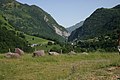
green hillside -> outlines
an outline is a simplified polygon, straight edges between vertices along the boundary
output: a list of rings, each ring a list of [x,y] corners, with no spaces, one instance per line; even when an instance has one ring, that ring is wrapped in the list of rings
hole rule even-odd
[[[11,51],[15,51],[13,50],[17,47],[23,49],[23,50],[28,52],[33,50],[32,49],[31,47],[28,47],[28,45],[27,40],[26,42],[24,38],[22,38],[23,34],[22,36],[20,32],[16,32],[12,26],[7,22],[5,17],[4,16],[0,14],[0,51],[1,53],[8,52],[9,49],[11,49]]]
[[[113,8],[107,9],[109,8],[100,8],[96,10],[96,11],[91,14],[91,16],[86,19],[82,27],[79,28],[72,32],[72,33],[69,38],[69,41],[73,41],[73,40],[77,39],[81,40],[79,39],[87,39],[102,36],[100,35],[104,36],[108,36],[113,34],[117,34],[117,30],[118,32],[120,29],[120,5],[118,5]]]
[[[6,21],[4,16],[0,13],[0,22],[1,26],[6,28],[10,30],[14,30],[14,28]]]
[[[48,40],[41,38],[33,36],[27,35],[25,35],[25,39],[31,44],[47,44],[49,40]]]
[[[0,5],[0,9],[1,11],[4,15],[5,16],[7,21],[13,26],[14,26],[15,29],[23,32],[29,35],[33,35],[47,39],[55,40],[56,41],[60,41],[58,42],[63,41],[63,42],[65,41],[64,38],[65,37],[67,33],[66,29],[59,25],[52,17],[52,16],[37,6],[33,5],[29,5],[20,3],[15,0],[1,0]],[[56,32],[56,29],[60,30],[60,33],[62,34],[58,34],[58,32]],[[54,36],[51,36],[52,35]]]
[[[69,37],[68,41],[73,41],[75,46],[75,50],[79,52],[79,51],[83,51],[87,52],[92,51],[104,51],[102,52],[106,51],[110,52],[114,51],[118,51],[117,46],[119,45],[118,42],[118,38],[120,31],[120,5],[118,5],[112,8],[100,8],[93,12],[90,16],[90,17],[87,18],[84,23],[81,27],[73,31]]]

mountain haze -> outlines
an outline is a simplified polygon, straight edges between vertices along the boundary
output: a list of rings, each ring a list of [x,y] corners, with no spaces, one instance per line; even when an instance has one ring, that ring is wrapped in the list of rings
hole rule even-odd
[[[69,33],[70,33],[76,29],[82,26],[84,22],[85,21],[82,21],[70,27],[66,28]]]

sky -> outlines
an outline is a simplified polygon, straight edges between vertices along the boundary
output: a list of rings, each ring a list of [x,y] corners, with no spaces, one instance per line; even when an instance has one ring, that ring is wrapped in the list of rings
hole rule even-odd
[[[104,7],[105,8],[110,8],[115,6],[119,4],[120,4],[120,0],[16,0],[19,2],[24,3],[22,4],[36,5],[43,9],[45,11],[49,13],[58,23],[59,24],[63,26],[64,27],[69,27],[74,25],[79,22],[84,20],[88,17],[98,8]]]

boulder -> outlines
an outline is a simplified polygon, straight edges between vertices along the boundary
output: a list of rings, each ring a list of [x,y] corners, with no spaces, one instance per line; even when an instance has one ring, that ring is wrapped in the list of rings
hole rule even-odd
[[[88,55],[90,53],[84,52],[80,54]]]
[[[67,54],[71,55],[73,55],[77,54],[73,51],[72,51]]]
[[[17,53],[13,53],[9,52],[5,54],[5,57],[8,58],[20,58],[20,55]]]
[[[36,57],[42,56],[46,55],[45,54],[44,50],[38,50],[40,51],[36,51],[33,53],[33,57],[38,56]]]
[[[15,48],[15,53],[18,53],[20,56],[24,54],[24,51],[18,48]]]
[[[55,52],[49,52],[49,55],[55,55],[56,56],[60,54],[56,52]]]

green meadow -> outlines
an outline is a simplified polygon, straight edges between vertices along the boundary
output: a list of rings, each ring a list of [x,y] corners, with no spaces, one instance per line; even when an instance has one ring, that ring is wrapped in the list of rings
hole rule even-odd
[[[89,53],[88,55],[77,53],[79,54],[73,55],[62,54],[58,56],[51,56],[46,54],[45,56],[41,57],[32,57],[32,54],[27,54],[27,53],[20,58],[18,59],[8,59],[4,57],[4,54],[1,54],[0,57],[0,80],[119,80],[120,78],[120,55],[117,54],[119,53],[103,53],[98,52],[94,53]]]
[[[27,41],[31,44],[47,44],[49,40],[48,40],[41,38],[33,36],[27,35],[25,33],[25,37]]]

